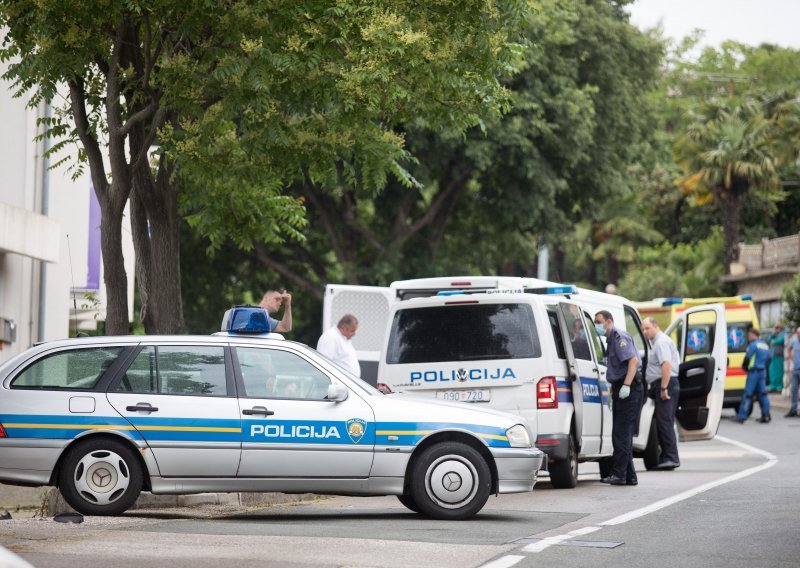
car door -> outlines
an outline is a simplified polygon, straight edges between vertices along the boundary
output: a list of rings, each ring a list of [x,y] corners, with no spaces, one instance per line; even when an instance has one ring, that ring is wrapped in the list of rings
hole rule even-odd
[[[336,325],[341,317],[346,314],[353,314],[359,320],[358,333],[350,340],[357,353],[361,370],[361,379],[374,386],[377,382],[379,360],[388,329],[390,304],[394,301],[395,293],[392,289],[384,287],[327,284],[323,301],[323,317],[322,332]]]
[[[356,394],[350,392],[345,400],[328,400],[329,388],[333,383],[342,384],[309,358],[290,349],[254,345],[233,347],[237,385],[240,393],[239,404],[242,422],[242,457],[238,472],[239,477],[265,477],[298,478],[319,477],[368,478],[372,464],[375,440],[374,415],[370,406]]]
[[[599,454],[601,444],[601,429],[602,425],[601,398],[599,379],[599,370],[594,358],[590,338],[584,326],[584,317],[579,307],[568,302],[560,302],[558,308],[559,322],[568,362],[570,386],[573,396],[575,424],[575,432],[582,456]]]
[[[128,421],[148,444],[158,465],[160,474],[165,477],[235,477],[241,453],[241,421],[234,387],[229,352],[223,344],[173,345],[144,345],[128,367],[109,388],[107,398],[116,411]]]
[[[709,304],[688,309],[672,322],[666,333],[676,338],[681,362],[679,371],[680,393],[679,407],[676,416],[680,436],[682,441],[712,439],[717,431],[722,409],[727,362],[727,330],[724,304]]]

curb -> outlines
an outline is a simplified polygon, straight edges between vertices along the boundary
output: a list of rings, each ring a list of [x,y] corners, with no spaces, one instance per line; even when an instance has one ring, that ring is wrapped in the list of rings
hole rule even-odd
[[[266,506],[315,500],[318,496],[312,493],[294,494],[275,493],[271,492],[263,493],[208,493],[177,495],[157,495],[144,491],[129,510],[156,509],[191,507],[205,505],[224,505],[240,507]],[[60,513],[75,511],[65,502],[57,487],[51,487],[45,495],[40,508],[43,516],[53,516]]]

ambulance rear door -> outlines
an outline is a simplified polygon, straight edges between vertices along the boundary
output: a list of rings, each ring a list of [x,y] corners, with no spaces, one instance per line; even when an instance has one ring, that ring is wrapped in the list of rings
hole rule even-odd
[[[672,323],[665,333],[670,336],[675,332],[678,339],[678,347],[681,363],[679,372],[680,392],[679,406],[676,416],[681,441],[703,440],[713,438],[717,431],[722,409],[727,362],[727,330],[724,304],[708,304],[691,308],[683,312]]]
[[[395,291],[387,287],[360,286],[354,285],[327,284],[323,304],[323,317],[322,332],[336,325],[341,317],[346,314],[351,314],[358,319],[359,325],[356,334],[351,341],[357,352],[361,370],[361,379],[375,386],[377,379],[378,362],[387,331],[389,319],[389,309],[395,298]]]

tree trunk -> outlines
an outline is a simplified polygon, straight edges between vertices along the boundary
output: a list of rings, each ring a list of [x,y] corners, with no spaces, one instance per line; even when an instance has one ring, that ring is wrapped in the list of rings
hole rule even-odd
[[[142,302],[141,316],[147,334],[176,334],[182,332],[184,327],[180,278],[180,219],[178,214],[177,191],[163,163],[159,168],[157,179],[153,180],[147,164],[135,174],[134,189],[131,195],[134,244],[136,250],[138,283]]]
[[[128,315],[127,290],[127,277],[124,264],[121,227],[122,219],[122,208],[118,207],[111,199],[100,200],[102,217],[100,230],[101,234],[101,245],[107,301],[106,310],[105,331],[106,335],[126,335],[130,333]]]
[[[619,276],[619,263],[616,257],[609,254],[607,257],[607,276],[608,284],[612,284],[616,286],[618,284]]]
[[[731,190],[727,190],[723,187],[718,187],[715,194],[720,210],[723,229],[724,249],[724,266],[726,275],[730,273],[730,265],[738,259],[738,243],[740,231],[740,216],[741,196],[743,193],[734,181],[734,186]]]

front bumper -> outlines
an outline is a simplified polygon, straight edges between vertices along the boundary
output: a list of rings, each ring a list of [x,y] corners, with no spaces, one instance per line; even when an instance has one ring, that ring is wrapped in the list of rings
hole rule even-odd
[[[491,448],[490,450],[494,458],[498,475],[498,493],[512,493],[527,492],[533,490],[540,470],[547,471],[547,460],[545,454],[534,446],[530,448]]]

